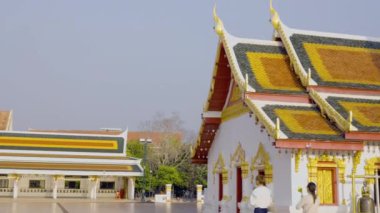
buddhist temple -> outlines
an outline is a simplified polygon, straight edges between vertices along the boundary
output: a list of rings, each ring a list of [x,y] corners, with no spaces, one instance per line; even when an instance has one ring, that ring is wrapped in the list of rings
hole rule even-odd
[[[375,183],[380,170],[380,39],[361,36],[309,31],[289,27],[281,21],[280,16],[271,4],[270,9],[272,25],[275,33],[272,39],[260,40],[233,36],[224,28],[222,20],[218,17],[214,8],[215,31],[219,38],[214,67],[212,72],[210,89],[202,114],[202,122],[197,140],[192,149],[192,163],[208,165],[208,184],[205,193],[204,212],[252,212],[249,206],[249,197],[255,185],[254,178],[260,174],[265,176],[267,186],[271,189],[276,212],[302,212],[294,209],[302,194],[306,194],[306,184],[311,181],[317,183],[317,192],[321,202],[320,213],[355,212],[357,198],[361,196],[360,190],[364,180],[369,181],[371,197],[379,199],[379,192]]]
[[[12,111],[0,111],[0,197],[24,197],[76,198],[113,198],[117,196],[133,200],[135,192],[135,178],[143,175],[143,169],[140,164],[141,160],[127,156],[126,151],[128,131],[115,131],[111,130],[93,131],[64,131],[44,130],[12,131],[13,120]]]

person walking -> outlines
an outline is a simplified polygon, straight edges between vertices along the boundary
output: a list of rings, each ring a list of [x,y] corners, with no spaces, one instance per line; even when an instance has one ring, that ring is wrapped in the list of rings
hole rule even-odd
[[[312,182],[309,182],[307,186],[307,190],[308,194],[305,196],[302,195],[301,199],[296,206],[296,210],[303,209],[303,213],[318,213],[319,205],[320,205],[320,201],[316,194],[316,184]]]
[[[268,208],[271,206],[272,202],[271,191],[266,187],[265,178],[263,175],[258,175],[256,178],[256,183],[257,187],[252,191],[250,198],[250,205],[254,207],[254,213],[268,213]]]

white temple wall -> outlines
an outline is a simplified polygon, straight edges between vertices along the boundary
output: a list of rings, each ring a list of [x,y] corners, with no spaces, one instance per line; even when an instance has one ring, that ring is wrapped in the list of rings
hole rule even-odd
[[[254,118],[246,114],[236,118],[222,123],[216,134],[214,141],[209,151],[208,160],[208,185],[205,203],[214,203],[215,206],[218,202],[218,174],[213,174],[214,167],[220,153],[223,156],[226,169],[228,169],[228,184],[224,184],[224,194],[229,200],[223,204],[229,211],[234,212],[236,208],[236,167],[231,164],[231,158],[240,143],[245,152],[245,159],[251,167],[252,158],[256,155],[260,141],[268,153],[273,167],[273,183],[267,186],[271,188],[277,210],[281,212],[301,212],[294,209],[301,197],[298,191],[299,186],[303,188],[303,193],[306,194],[306,186],[308,182],[309,172],[308,168],[309,158],[321,157],[324,154],[340,159],[344,159],[345,167],[345,183],[341,183],[339,179],[339,168],[336,169],[337,191],[337,205],[321,206],[321,212],[332,213],[351,212],[351,202],[352,184],[351,179],[346,176],[351,175],[353,162],[354,152],[344,151],[322,151],[315,150],[303,151],[298,163],[298,172],[296,172],[296,156],[297,150],[283,150],[275,149],[272,144],[273,140],[261,126],[259,122],[257,125]],[[357,166],[357,175],[365,175],[366,160],[373,158],[380,158],[380,146],[372,143],[366,145],[362,154],[360,162]],[[253,188],[252,179],[252,173],[249,169],[248,178],[243,180],[243,196],[248,196]],[[360,198],[363,179],[356,179],[356,195]],[[371,192],[373,198],[374,196],[374,186],[371,184]],[[253,172],[255,177],[257,172]]]
[[[290,185],[285,183],[289,183],[291,179],[291,174],[289,169],[290,165],[290,160],[291,154],[279,153],[272,144],[273,140],[259,122],[256,124],[255,118],[247,113],[239,117],[222,123],[216,134],[214,141],[210,149],[208,157],[208,169],[209,173],[208,178],[208,187],[205,202],[212,202],[217,203],[218,199],[218,175],[212,173],[215,164],[220,153],[223,156],[225,165],[228,170],[228,184],[222,187],[227,188],[223,191],[228,193],[224,195],[229,196],[230,201],[228,201],[230,211],[235,211],[236,207],[236,179],[237,175],[236,168],[231,162],[231,158],[240,143],[245,152],[245,159],[248,163],[250,168],[253,159],[257,154],[260,142],[264,147],[265,151],[270,155],[270,160],[273,167],[273,183],[267,185],[273,192],[274,199],[281,204],[289,203]],[[247,179],[243,179],[243,197],[249,198],[251,192],[253,188],[252,174],[255,178],[257,174],[256,170],[252,172],[249,170]],[[278,188],[273,187],[275,184]]]
[[[273,187],[272,194],[275,205],[278,212],[284,212],[284,209],[288,209],[289,203],[291,203],[292,196],[290,196],[292,191],[292,184],[290,184],[292,179],[292,174],[291,166],[292,168],[291,159],[291,152],[276,149],[272,154],[271,152],[271,157],[273,164],[273,185],[276,187]]]

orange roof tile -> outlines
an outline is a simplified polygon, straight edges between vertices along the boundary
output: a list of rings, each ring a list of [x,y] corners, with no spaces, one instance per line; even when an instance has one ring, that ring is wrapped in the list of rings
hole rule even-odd
[[[159,132],[141,131],[135,131],[137,132],[132,131],[130,132],[128,132],[128,141],[138,140],[141,138],[147,138],[152,139],[152,142],[155,143],[160,143],[164,141],[165,139],[169,138],[173,138],[177,140],[181,140],[183,137],[182,133],[178,132]]]

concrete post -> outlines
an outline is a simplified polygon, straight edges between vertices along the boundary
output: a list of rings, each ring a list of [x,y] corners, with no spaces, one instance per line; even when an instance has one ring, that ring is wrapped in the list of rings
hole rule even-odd
[[[128,193],[127,195],[129,196],[127,196],[129,200],[133,200],[135,199],[134,194],[135,196],[135,182],[133,177],[129,177],[128,180]]]
[[[204,186],[200,185],[196,185],[197,193],[197,201],[198,203],[202,202],[202,187]]]
[[[166,190],[167,202],[171,202],[171,195],[172,197],[171,192],[172,184],[166,184]]]
[[[19,188],[18,190],[18,185],[19,177],[15,177],[17,178],[14,178],[13,187],[13,197],[15,200],[18,196]]]

